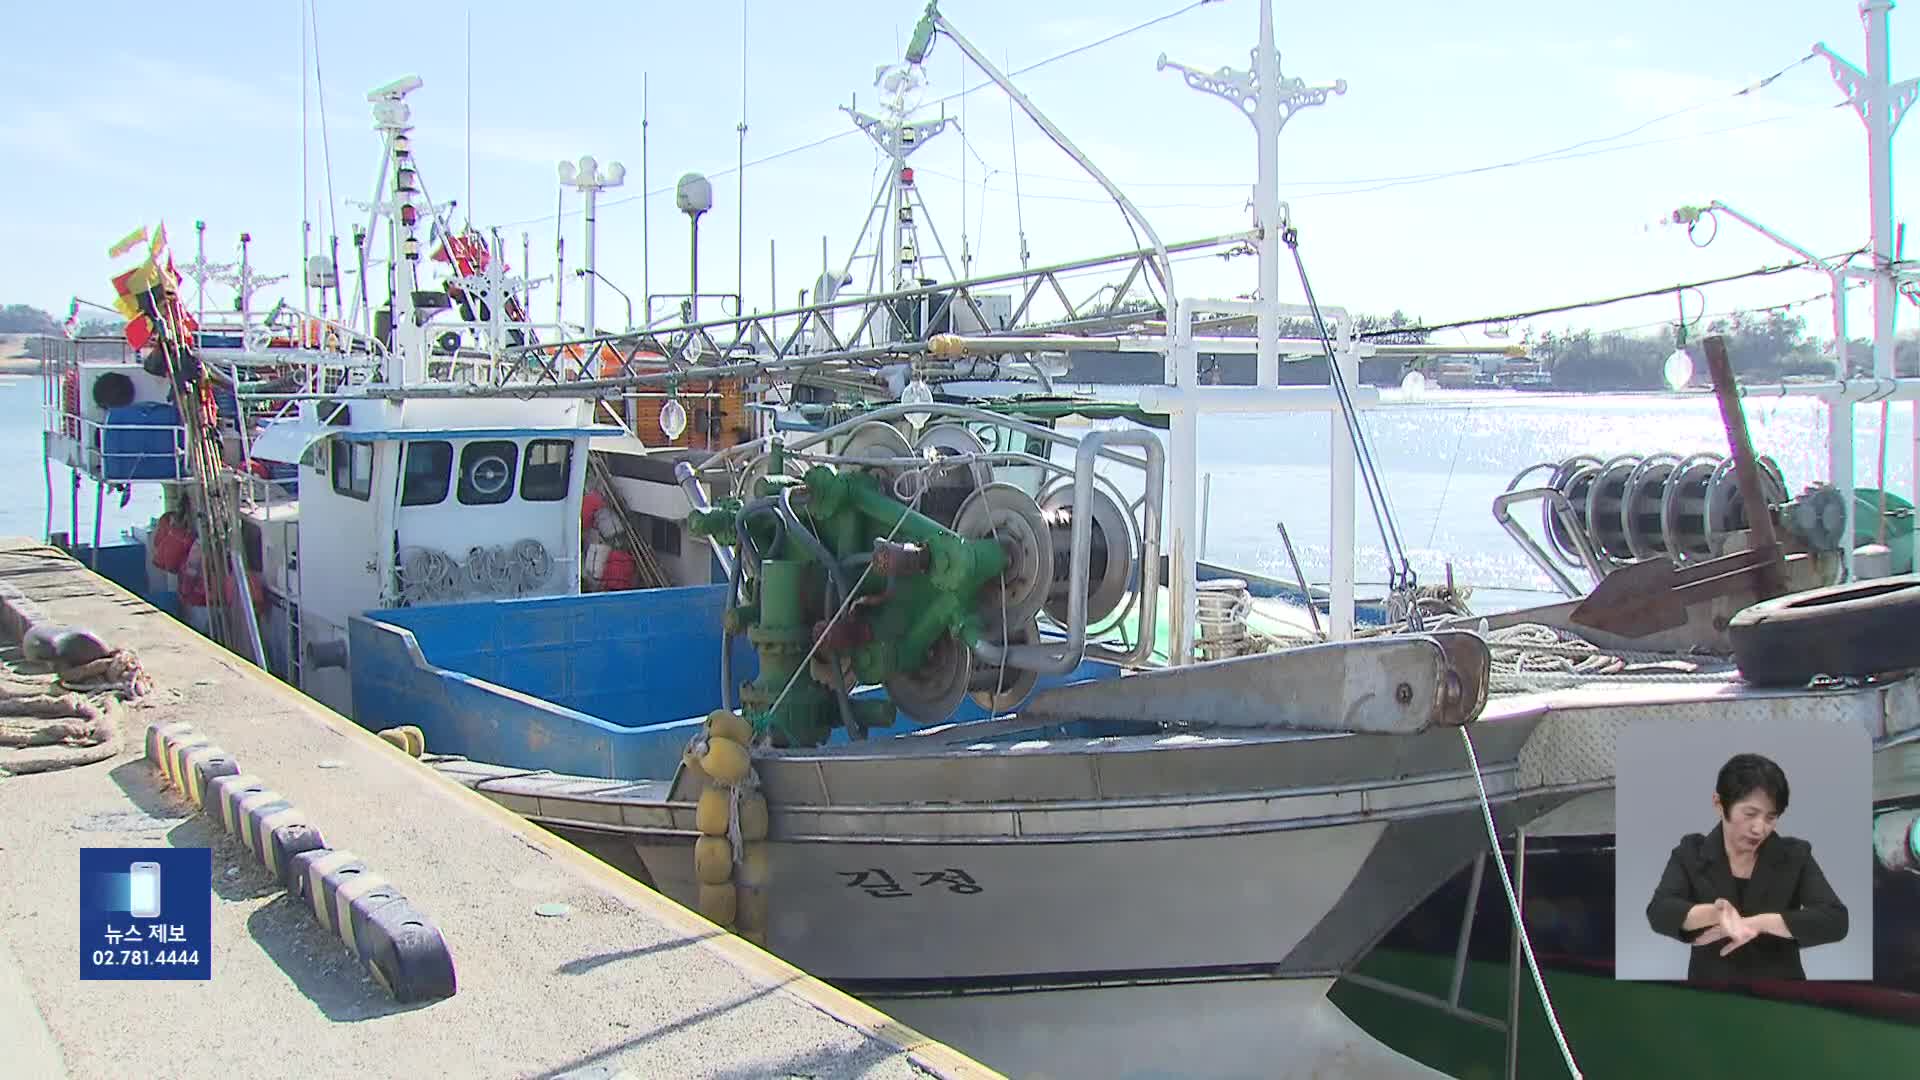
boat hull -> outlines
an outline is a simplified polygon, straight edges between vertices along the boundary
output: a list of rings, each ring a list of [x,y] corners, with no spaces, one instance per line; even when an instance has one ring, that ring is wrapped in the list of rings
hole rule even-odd
[[[1417,815],[1242,832],[1024,843],[903,843],[880,840],[770,842],[768,947],[796,966],[850,989],[953,992],[1070,982],[1205,977],[1255,970],[1265,977],[1333,977],[1351,968],[1393,926],[1486,844],[1479,807],[1433,808]],[[623,832],[548,819],[543,822],[691,909],[699,907],[691,835]],[[1546,796],[1509,802],[1500,813],[1532,816],[1560,797]]]

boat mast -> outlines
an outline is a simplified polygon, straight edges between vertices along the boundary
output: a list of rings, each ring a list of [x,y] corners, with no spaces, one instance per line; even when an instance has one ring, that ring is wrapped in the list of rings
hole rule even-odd
[[[1258,146],[1254,214],[1259,260],[1258,294],[1251,307],[1257,323],[1256,392],[1279,390],[1279,267],[1287,214],[1278,192],[1278,140],[1288,120],[1302,108],[1323,104],[1331,94],[1345,94],[1344,79],[1327,86],[1308,86],[1302,79],[1281,77],[1270,0],[1260,0],[1258,41],[1248,70],[1202,71],[1159,57],[1155,68],[1178,70],[1189,87],[1225,100],[1252,121]],[[1191,396],[1196,382],[1190,321],[1196,306],[1173,295],[1169,284],[1169,331],[1173,345],[1168,354],[1168,378],[1181,405],[1173,409],[1169,424],[1170,554],[1177,562],[1169,574],[1173,661],[1182,664],[1190,654],[1198,606],[1191,580],[1195,569],[1198,510],[1196,503],[1198,397]],[[1351,637],[1354,621],[1354,528],[1356,452],[1339,411],[1330,413],[1330,633],[1335,640]],[[1351,351],[1344,350],[1330,361],[1340,366],[1328,375],[1358,385],[1358,363]],[[1232,307],[1216,301],[1207,305],[1215,310]]]
[[[1900,253],[1895,250],[1891,141],[1907,109],[1913,102],[1920,80],[1910,79],[1891,84],[1888,15],[1894,5],[1893,0],[1860,0],[1859,9],[1866,35],[1866,68],[1864,72],[1819,42],[1812,51],[1827,58],[1836,84],[1845,92],[1866,126],[1871,230],[1874,338],[1873,343],[1874,376],[1878,379],[1893,379],[1896,374],[1895,316],[1898,284],[1902,276],[1893,263]],[[1920,505],[1920,399],[1912,404],[1915,426],[1913,438],[1914,494],[1915,505]]]
[[[390,356],[397,354],[399,363],[383,373],[387,379],[403,386],[427,381],[426,329],[415,315],[414,296],[418,282],[419,238],[414,234],[419,212],[413,197],[419,192],[416,168],[410,150],[410,111],[403,98],[424,83],[418,76],[409,76],[368,93],[378,130],[382,135],[388,153],[384,156],[369,232],[376,226],[382,210],[380,189],[389,173],[393,177],[389,210],[391,339]]]
[[[918,287],[923,263],[915,211],[926,212],[906,159],[946,129],[950,119],[943,113],[938,119],[916,122],[909,117],[913,109],[911,98],[920,85],[919,62],[912,61],[882,69],[874,84],[882,91],[882,117],[875,117],[858,110],[857,104],[840,107],[888,158],[888,177],[869,210],[868,221],[877,213],[884,213],[892,225],[876,231],[875,262],[870,275],[870,294]],[[889,319],[884,330],[876,327],[876,332],[897,333],[898,327]],[[883,259],[894,264],[891,278],[885,276]],[[851,265],[865,234],[865,228],[848,260]],[[890,253],[883,251],[882,237],[891,236]],[[939,260],[951,264],[942,248]],[[832,297],[816,297],[816,302],[825,302]]]

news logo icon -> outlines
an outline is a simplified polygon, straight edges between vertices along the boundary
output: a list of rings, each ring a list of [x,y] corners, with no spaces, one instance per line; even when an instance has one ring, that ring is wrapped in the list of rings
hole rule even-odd
[[[205,980],[211,976],[211,851],[203,848],[81,848],[80,917],[80,976],[82,980]]]

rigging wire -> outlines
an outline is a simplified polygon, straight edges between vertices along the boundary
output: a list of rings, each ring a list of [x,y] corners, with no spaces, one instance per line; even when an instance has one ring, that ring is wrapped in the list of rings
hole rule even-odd
[[[1009,143],[1013,166],[1013,191],[1016,220],[1016,229],[1019,239],[1019,259],[1023,271],[1029,267],[1030,253],[1025,232],[1021,194],[1020,174],[1017,149],[1017,133],[1013,100],[1010,96],[1007,101],[1009,124]]]
[[[1811,261],[1803,259],[1785,263],[1766,266],[1754,270],[1690,282],[1673,284],[1605,298],[1580,301],[1519,312],[1446,322],[1364,331],[1355,335],[1362,340],[1389,336],[1431,332],[1472,327],[1495,323],[1517,322],[1542,316],[1611,305],[1624,302],[1655,297],[1686,289],[1698,289],[1706,286],[1774,275],[1817,265]],[[1867,251],[1871,245],[1862,246],[1830,257],[1827,262],[1845,262]]]
[[[338,237],[336,212],[337,200],[334,189],[329,130],[327,120],[318,33],[316,5],[310,2],[308,6],[312,46],[314,85],[323,143],[323,165],[326,181],[328,199],[327,216],[329,234]]]
[[[1195,0],[1184,7],[1108,35],[1100,39],[1067,50],[1008,73],[1009,79],[1076,56],[1186,14],[1195,9],[1222,0]],[[737,169],[752,168],[826,145],[859,133],[860,129],[854,128],[840,131],[739,165]],[[673,189],[665,187],[598,203],[600,210],[667,193]],[[923,108],[950,102],[995,84],[989,81],[976,84],[925,104]],[[543,223],[553,219],[553,214],[504,223],[501,228]],[[709,178],[724,176],[736,171],[735,166],[706,173]],[[566,211],[562,216],[571,215],[575,211]]]
[[[1657,116],[1614,134],[1589,138],[1506,162],[1419,174],[1318,180],[1306,179],[1280,180],[1282,187],[1343,187],[1365,185],[1398,185],[1407,183],[1424,182],[1554,160],[1569,160],[1592,155],[1575,152],[1626,138],[1666,121],[1754,93],[1815,58],[1816,53],[1810,52],[1798,60],[1729,94],[1715,96]],[[1222,181],[1206,182],[1128,182],[1127,187],[1208,187],[1237,189],[1251,186],[1246,182]],[[1030,178],[1069,183],[1095,183],[1087,178],[1029,173]],[[1794,118],[1783,116],[1749,122],[1732,128],[1717,129],[1712,133]],[[1602,152],[1656,145],[1666,140],[1652,140],[1606,149]],[[1708,133],[1692,133],[1672,138],[1686,138]]]
[[[1325,321],[1310,283],[1298,245],[1297,227],[1287,220],[1283,225],[1281,237],[1293,256],[1300,281],[1329,365],[1329,380],[1335,391],[1356,457],[1356,464],[1381,536],[1388,563],[1388,580],[1391,591],[1412,593],[1417,585],[1417,578],[1387,501],[1386,491],[1343,371],[1336,356]],[[1420,632],[1423,622],[1418,602],[1408,604],[1408,631]]]

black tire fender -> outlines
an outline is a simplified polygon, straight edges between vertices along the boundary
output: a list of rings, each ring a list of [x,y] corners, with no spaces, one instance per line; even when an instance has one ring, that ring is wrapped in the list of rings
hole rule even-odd
[[[1785,595],[1749,606],[1734,615],[1727,628],[1736,663],[1745,681],[1761,686],[1802,686],[1816,676],[1863,677],[1920,668],[1920,574],[1858,581]]]

